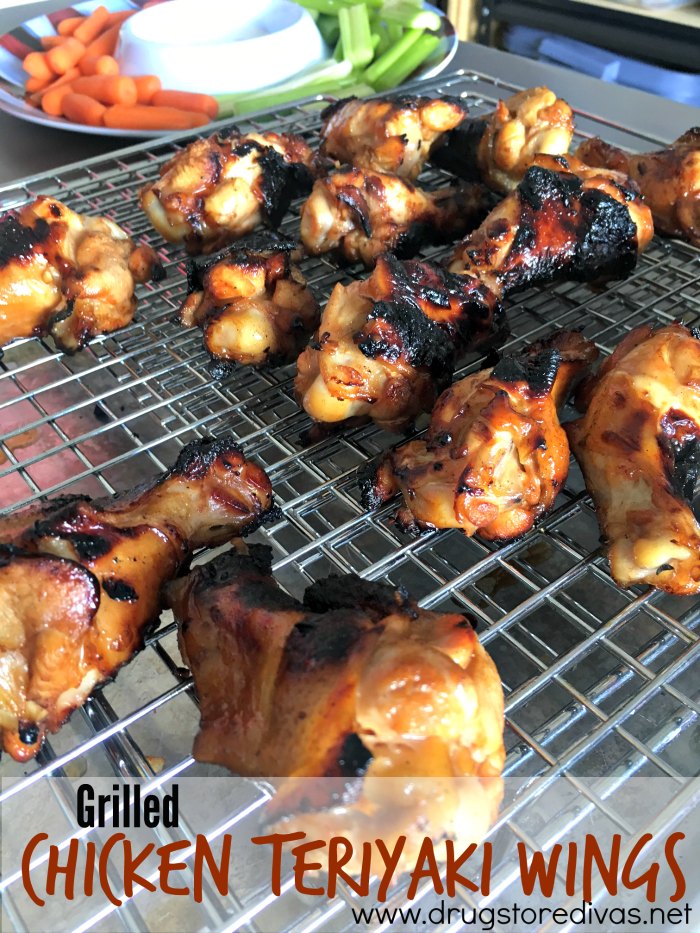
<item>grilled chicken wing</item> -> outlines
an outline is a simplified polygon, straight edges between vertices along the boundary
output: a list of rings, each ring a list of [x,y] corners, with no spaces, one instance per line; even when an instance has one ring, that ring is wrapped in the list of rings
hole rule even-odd
[[[448,241],[473,229],[487,213],[488,199],[486,191],[479,185],[445,188],[430,192],[416,188],[412,183],[395,175],[352,169],[316,181],[310,196],[303,206],[301,217],[301,239],[308,253],[312,255],[334,252],[349,262],[360,261],[371,268],[380,254],[389,250],[401,258],[410,258],[425,244]]]
[[[303,407],[317,422],[328,423],[368,416],[386,428],[399,429],[409,424],[418,413],[430,409],[440,388],[449,382],[457,356],[497,341],[505,330],[505,316],[495,296],[472,277],[455,275],[430,262],[398,261],[388,253],[378,259],[375,270],[366,280],[336,285],[323,312],[317,336],[301,354],[297,364],[296,393]]]
[[[468,180],[480,180],[496,191],[506,194],[517,186],[538,154],[567,155],[573,136],[574,127],[572,110],[567,103],[545,87],[536,87],[516,93],[506,101],[500,99],[494,113],[483,117],[464,120],[458,127],[443,138],[431,157],[432,163]]]
[[[270,482],[262,469],[247,461],[232,442],[194,442],[183,449],[174,468],[153,483],[113,499],[97,501],[76,497],[54,500],[0,520],[0,730],[5,750],[18,761],[28,761],[38,752],[46,732],[56,732],[72,710],[82,705],[94,686],[114,674],[141,645],[144,629],[157,619],[161,606],[160,585],[173,577],[197,547],[217,545],[254,528],[272,507]]]
[[[352,97],[334,102],[322,112],[321,143],[320,154],[363,169],[393,173],[410,180],[415,180],[429,157],[432,147],[441,135],[457,126],[467,114],[466,105],[456,98],[444,97],[437,99],[426,97],[398,96],[390,98],[363,100]]]
[[[228,135],[216,134],[207,139],[194,141],[163,166],[158,180],[145,186],[140,193],[141,205],[156,229],[168,242],[183,243],[190,253],[211,252],[244,235],[263,223],[274,227],[278,225],[294,197],[307,193],[311,187],[312,152],[301,137],[270,132],[242,134],[234,130]]]
[[[403,444],[380,459],[378,467],[371,466],[361,481],[363,503],[370,509],[400,492],[405,502],[396,519],[405,530],[460,527],[469,536],[476,533],[489,540],[508,540],[524,534],[552,506],[567,477],[570,459],[569,444],[556,412],[573,382],[598,354],[594,345],[576,333],[562,332],[546,342],[530,347],[523,357],[506,356],[493,368],[483,370],[458,381],[443,393],[434,408],[426,438]]]
[[[242,775],[289,777],[272,803],[273,813],[288,824],[303,812],[304,828],[315,825],[350,838],[356,851],[365,837],[385,839],[413,827],[420,838],[430,835],[479,842],[496,814],[502,791],[500,775],[504,761],[502,689],[496,669],[465,616],[420,610],[403,592],[350,575],[331,577],[307,588],[303,604],[288,596],[272,579],[270,548],[253,544],[247,554],[228,551],[168,587],[167,597],[180,624],[180,649],[192,670],[202,715],[193,753],[198,760],[223,765]],[[431,786],[425,796],[417,789],[423,776]],[[308,778],[322,778],[313,794]],[[471,792],[471,799],[461,797],[460,786]]]
[[[296,244],[271,232],[260,232],[244,239],[223,253],[204,260],[190,260],[187,265],[188,295],[179,313],[182,324],[202,327],[204,345],[212,358],[214,374],[223,375],[230,364],[262,365],[268,362],[294,360],[319,322],[319,305],[292,257]]]
[[[137,247],[121,227],[107,218],[79,215],[53,198],[42,196],[18,211],[5,214],[0,220],[0,346],[23,337],[51,335],[59,348],[71,352],[82,347],[94,336],[114,331],[131,323],[136,306],[134,284],[163,277],[163,270],[153,250],[143,245]]]
[[[700,527],[691,506],[698,475],[700,432],[700,334],[678,323],[655,330],[645,325],[632,331],[603,365],[584,396],[588,410],[580,420],[567,425],[570,440],[594,502],[608,546],[612,575],[622,587],[645,583],[676,594],[700,593]]]
[[[523,288],[565,277],[583,282],[627,277],[636,265],[637,257],[647,246],[653,234],[651,213],[628,178],[618,173],[587,167],[575,160],[539,155],[516,189],[493,210],[479,228],[459,244],[450,267],[451,271],[474,275],[496,294],[502,296]]]
[[[623,172],[631,177],[638,185],[653,215],[655,229],[664,235],[680,237],[700,247],[700,126],[687,131],[667,148],[654,152],[639,154],[628,153],[597,138],[587,140],[578,147],[576,154],[582,161],[592,166],[600,166]]]

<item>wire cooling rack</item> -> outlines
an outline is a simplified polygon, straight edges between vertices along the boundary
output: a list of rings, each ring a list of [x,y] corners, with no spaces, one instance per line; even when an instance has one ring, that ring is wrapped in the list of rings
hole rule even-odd
[[[74,357],[59,353],[36,338],[7,347],[0,363],[0,508],[18,508],[46,495],[75,492],[102,495],[132,486],[172,464],[182,444],[205,435],[234,434],[248,453],[268,469],[284,517],[257,534],[274,548],[276,576],[293,594],[335,570],[405,585],[427,608],[468,610],[478,619],[480,636],[499,668],[506,695],[506,775],[518,781],[519,794],[506,799],[498,824],[530,848],[542,848],[565,833],[572,819],[531,818],[548,787],[560,777],[579,799],[578,820],[593,814],[624,834],[672,824],[684,815],[698,784],[683,779],[700,773],[698,641],[699,601],[642,589],[620,590],[610,578],[594,512],[575,464],[552,513],[527,536],[499,548],[451,530],[409,539],[392,524],[392,504],[367,514],[358,501],[357,468],[398,439],[371,426],[357,427],[320,441],[307,438],[310,421],[293,400],[293,366],[262,371],[243,367],[221,382],[209,377],[199,329],[186,330],[172,321],[185,293],[183,254],[159,239],[138,207],[136,192],[188,138],[139,146],[0,189],[3,209],[18,206],[41,193],[53,195],[80,212],[105,214],[157,250],[169,271],[166,281],[142,287],[137,317],[128,328],[97,340]],[[189,756],[198,718],[191,680],[183,669],[172,621],[166,616],[139,655],[85,704],[27,767],[4,758],[0,777],[19,778],[4,795],[28,795],[47,785],[66,812],[70,833],[74,803],[61,782],[45,782],[48,776],[142,777],[156,787],[173,778],[205,773]],[[578,327],[607,354],[628,330],[644,322],[700,319],[700,253],[681,243],[655,240],[631,277],[600,292],[570,282],[527,293],[510,305],[511,337],[507,346],[516,349],[558,327]],[[111,906],[73,918],[75,930],[267,929],[312,930],[353,928],[350,915],[342,914],[349,891],[323,910],[298,898],[287,881],[280,899],[271,898],[259,877],[226,899],[207,899],[172,918],[143,914],[138,897],[117,911]],[[458,72],[419,86],[423,91],[464,96],[472,114],[485,112],[515,88],[482,74]],[[313,144],[317,140],[318,103],[244,121],[240,126],[300,133]],[[3,865],[3,929],[40,929],[25,913],[15,866]],[[636,777],[664,776],[671,791],[631,813],[618,792]],[[638,150],[657,142],[579,112],[576,129]],[[335,282],[362,274],[319,259],[304,262],[304,272],[323,301]],[[248,824],[268,795],[264,786],[251,782],[248,796],[213,833]],[[495,873],[502,892],[515,882],[515,870],[505,857]],[[298,229],[298,204],[282,227],[293,235]],[[589,780],[606,777],[612,782],[598,794]],[[445,179],[433,171],[427,185]],[[479,366],[473,359],[461,374]]]

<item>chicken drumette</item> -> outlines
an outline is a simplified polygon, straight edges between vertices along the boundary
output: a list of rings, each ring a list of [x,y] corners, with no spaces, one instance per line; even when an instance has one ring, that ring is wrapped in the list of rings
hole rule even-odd
[[[574,132],[573,115],[570,106],[546,87],[536,87],[516,93],[506,101],[500,99],[494,112],[483,117],[464,120],[458,127],[443,138],[431,157],[432,163],[468,180],[480,180],[496,191],[506,194],[517,186],[538,154],[564,155],[568,152]]]
[[[292,256],[297,244],[272,232],[259,232],[248,237],[223,253],[204,260],[191,260],[187,265],[188,295],[179,313],[182,324],[202,327],[204,345],[212,358],[214,373],[224,374],[230,364],[262,365],[268,362],[286,362],[294,359],[318,324],[319,306]]]
[[[197,140],[178,153],[162,167],[159,180],[145,186],[140,193],[141,205],[156,229],[168,241],[183,244],[190,253],[211,252],[251,231],[262,223],[274,227],[278,225],[294,197],[308,193],[312,182],[312,151],[301,137],[271,132],[242,134],[233,130],[226,135],[216,134],[207,139]]]
[[[630,176],[638,185],[653,214],[656,231],[669,236],[676,236],[687,240],[696,246],[700,246],[700,127],[695,127],[686,132],[667,148],[654,152],[638,154],[629,153],[606,143],[598,138],[589,139],[580,145],[576,153],[581,160],[592,166],[601,166],[620,171]]]
[[[234,536],[253,531],[273,505],[270,482],[262,469],[247,461],[232,442],[193,442],[183,449],[173,469],[149,485],[109,500],[95,501],[78,497],[61,498],[0,519],[0,730],[5,750],[18,761],[28,761],[39,751],[45,732],[55,732],[74,709],[82,705],[95,685],[113,675],[140,647],[145,628],[156,620],[161,609],[160,586],[174,577],[196,547],[219,545]]]
[[[0,220],[0,346],[23,337],[51,335],[59,348],[71,352],[83,347],[91,338],[123,327],[131,322],[136,307],[135,284],[164,277],[163,270],[153,250],[143,245],[137,247],[121,227],[107,218],[79,215],[53,198],[42,196],[18,211],[5,214]]]
[[[476,276],[497,295],[503,296],[524,288],[561,278],[583,281],[600,281],[628,276],[654,233],[651,213],[632,182],[623,174],[585,166],[577,160],[539,155],[518,186],[488,216],[480,227],[459,244],[450,267],[451,271]]]
[[[441,135],[457,126],[467,114],[467,108],[459,99],[447,97],[437,98],[405,96],[390,98],[362,100],[354,97],[340,100],[327,107],[321,115],[322,119],[320,157],[326,156],[362,169],[393,173],[410,180],[415,180],[429,157],[432,148]]]
[[[491,540],[508,540],[524,534],[552,506],[567,477],[570,459],[569,444],[556,412],[573,382],[597,355],[594,345],[576,333],[562,332],[549,340],[531,347],[520,357],[506,356],[494,367],[468,376],[444,391],[434,408],[426,438],[401,445],[366,470],[361,482],[363,502],[369,509],[402,492],[404,503],[396,518],[405,531],[459,527],[468,535],[476,534]]]
[[[473,277],[453,275],[434,263],[396,260],[390,253],[378,258],[374,272],[365,280],[336,285],[322,315],[317,336],[300,355],[295,387],[303,408],[318,422],[329,423],[366,415],[390,430],[405,427],[419,412],[430,409],[439,390],[449,382],[457,355],[494,343],[505,331],[505,316],[496,298]]]
[[[350,575],[330,577],[309,587],[301,604],[278,587],[271,574],[271,551],[256,544],[246,553],[228,551],[168,587],[168,599],[180,624],[180,649],[192,670],[200,703],[201,723],[192,754],[199,760],[223,765],[241,775],[286,777],[266,814],[292,831],[298,817],[305,829],[349,837],[357,852],[365,839],[383,838],[386,843],[403,833],[418,841],[403,851],[407,861],[426,835],[478,843],[494,820],[502,792],[503,740],[503,694],[497,671],[466,616],[421,610],[404,592]]]
[[[700,334],[682,325],[674,324],[655,330],[645,325],[631,332],[604,363],[581,397],[587,411],[581,419],[566,426],[573,450],[580,463],[608,545],[612,575],[620,585],[647,584],[675,594],[696,594],[700,592],[700,527],[692,508],[700,460]]]
[[[400,258],[411,258],[424,244],[448,241],[473,229],[486,216],[489,201],[486,191],[479,185],[448,187],[428,192],[415,187],[412,183],[395,175],[352,169],[317,180],[301,214],[301,240],[310,255],[334,252],[349,262],[361,261],[368,267],[373,266],[378,256],[389,249]]]

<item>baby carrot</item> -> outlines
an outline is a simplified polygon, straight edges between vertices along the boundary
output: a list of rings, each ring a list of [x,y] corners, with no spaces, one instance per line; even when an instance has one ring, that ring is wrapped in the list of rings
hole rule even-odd
[[[64,37],[58,35],[53,36],[44,36],[40,37],[40,41],[41,45],[44,50],[48,50],[57,46],[61,45],[64,41]]]
[[[106,55],[100,56],[89,55],[85,54],[79,61],[78,66],[83,76],[100,75],[119,75],[119,65],[116,60],[111,56]]]
[[[52,81],[40,78],[29,77],[25,83],[25,91],[30,94],[34,94],[39,92],[48,87],[51,82]]]
[[[63,44],[52,49],[45,53],[48,65],[57,74],[63,74],[71,68],[76,65],[79,60],[85,52],[85,45],[73,37],[68,37]]]
[[[104,6],[100,6],[94,9],[73,32],[73,36],[87,46],[103,32],[107,25],[107,21],[109,16],[109,11]]]
[[[77,68],[73,68],[63,75],[58,77],[47,85],[39,89],[37,93],[32,94],[31,103],[40,104],[43,95],[48,92],[65,84],[68,84],[81,75]]]
[[[62,115],[73,122],[96,126],[100,126],[103,122],[103,117],[107,108],[93,98],[79,93],[69,93],[62,100]]]
[[[180,110],[172,107],[158,106],[137,105],[132,107],[122,106],[114,106],[107,109],[104,115],[104,126],[115,128],[141,130],[180,130],[191,129],[209,122],[207,115],[201,112],[195,112]]]
[[[160,90],[153,96],[151,103],[155,106],[173,107],[178,109],[190,111],[199,111],[205,113],[211,120],[215,119],[218,113],[218,103],[215,98],[205,94],[173,90]]]
[[[127,19],[134,15],[137,10],[128,10],[124,11],[114,12],[108,14],[105,28],[111,27],[117,24],[120,25]]]
[[[135,77],[133,79],[137,89],[137,100],[138,104],[150,104],[154,95],[161,90],[161,80],[155,75],[144,75]]]
[[[41,107],[44,112],[53,116],[59,116],[63,115],[63,102],[65,97],[69,94],[73,93],[70,83],[66,83],[46,91],[41,97]]]
[[[71,36],[76,28],[87,18],[83,16],[77,16],[75,17],[68,17],[60,22],[57,27],[57,31],[60,36]]]
[[[47,59],[47,54],[40,52],[31,52],[24,57],[22,64],[23,68],[31,77],[48,82],[53,77],[54,71]]]
[[[115,50],[121,26],[121,22],[116,24],[108,28],[98,36],[86,47],[85,54],[101,56],[102,55],[112,55]]]
[[[95,75],[80,77],[73,82],[73,86],[76,93],[87,95],[105,104],[112,105],[118,104],[128,106],[136,105],[137,99],[137,90],[133,79],[126,76]]]

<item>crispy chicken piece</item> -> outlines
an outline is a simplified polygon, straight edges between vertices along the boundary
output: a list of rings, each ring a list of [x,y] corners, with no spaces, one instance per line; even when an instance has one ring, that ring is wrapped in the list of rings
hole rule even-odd
[[[647,246],[653,234],[652,215],[631,181],[619,173],[589,168],[576,160],[539,155],[516,189],[492,211],[478,229],[459,244],[449,269],[476,276],[499,297],[523,288],[561,278],[583,281],[597,281],[628,276],[635,267],[638,256]]]
[[[173,468],[152,483],[115,498],[102,500],[74,497],[60,499],[25,510],[0,521],[0,730],[5,750],[18,761],[26,761],[37,755],[46,732],[55,732],[74,709],[82,705],[95,685],[112,676],[141,646],[145,628],[156,621],[161,608],[160,585],[175,576],[197,547],[217,545],[255,528],[272,507],[271,485],[263,469],[245,460],[233,442],[196,441],[184,448]]]
[[[81,348],[93,337],[122,328],[131,322],[136,307],[135,284],[164,277],[164,272],[152,248],[142,245],[137,247],[123,229],[108,218],[79,215],[52,197],[41,196],[16,212],[8,212],[0,218],[0,346],[20,338],[50,334],[59,348],[71,352]]]
[[[224,252],[204,260],[190,260],[187,265],[188,295],[180,311],[180,320],[185,326],[201,326],[204,335],[203,342],[212,359],[214,375],[221,376],[235,363],[260,366],[269,362],[288,362],[296,357],[319,322],[319,305],[292,257],[297,244],[268,231],[249,236]]]
[[[587,139],[578,148],[575,155],[590,166],[600,166],[626,173],[636,182],[652,212],[656,231],[664,235],[682,238],[700,248],[700,126],[689,130],[665,149],[648,153],[637,154],[629,153],[606,143],[598,138]]]
[[[368,417],[387,429],[402,429],[419,413],[430,409],[440,389],[449,382],[457,356],[497,342],[505,333],[505,315],[495,296],[472,277],[453,275],[434,263],[396,260],[390,253],[378,258],[375,270],[366,280],[336,285],[323,312],[317,336],[300,355],[295,386],[300,403],[313,419],[324,424],[356,417]]]
[[[592,495],[608,547],[612,576],[623,587],[645,583],[678,595],[700,593],[700,527],[691,506],[698,476],[700,441],[700,333],[678,323],[653,330],[648,324],[631,331],[602,366],[583,397],[588,409],[581,419],[567,425],[570,441]]]
[[[386,842],[405,831],[419,843],[427,835],[479,842],[496,815],[502,792],[503,742],[503,694],[497,670],[465,616],[420,610],[404,592],[351,575],[330,577],[308,588],[302,605],[279,588],[271,575],[271,551],[266,546],[252,545],[247,554],[228,551],[168,587],[167,597],[180,624],[180,648],[193,673],[202,718],[192,753],[198,760],[223,765],[241,775],[289,777],[272,803],[272,816],[290,831],[297,816],[309,832],[309,823],[350,839],[355,849],[378,835]],[[423,777],[431,785],[426,796],[415,789]]]
[[[206,139],[196,140],[162,166],[159,180],[145,186],[140,193],[141,205],[156,229],[168,241],[184,245],[189,253],[209,253],[250,232],[261,224],[277,227],[294,197],[308,193],[312,183],[312,151],[303,139],[297,136],[271,132],[242,134],[235,129],[225,135],[219,132]]]
[[[560,332],[551,339],[528,348],[524,355],[504,357],[496,366],[468,376],[447,389],[436,402],[426,438],[406,443],[385,455],[360,478],[364,507],[372,508],[400,492],[405,502],[396,519],[405,531],[459,527],[469,536],[476,534],[490,540],[510,540],[527,532],[538,518],[550,510],[567,477],[570,458],[569,445],[557,413],[573,382],[598,354],[594,345],[576,332]]]
[[[446,242],[471,230],[483,219],[488,209],[488,194],[479,184],[445,188],[429,192],[417,188],[410,182],[395,175],[352,169],[317,180],[301,214],[301,239],[308,253],[312,255],[334,252],[349,262],[360,261],[371,268],[380,254],[389,250],[400,258],[410,258],[426,243]]]
[[[449,97],[436,98],[409,96],[392,97],[366,100],[351,97],[334,102],[322,112],[320,157],[327,156],[362,169],[393,173],[410,180],[415,180],[429,157],[432,148],[441,135],[455,128],[467,114],[467,108],[461,100]]]
[[[569,105],[546,87],[536,87],[516,93],[507,100],[500,100],[494,112],[483,117],[467,119],[443,138],[431,157],[432,163],[468,180],[480,180],[496,191],[506,194],[516,187],[539,153],[558,156],[567,154],[574,134],[573,113]]]

